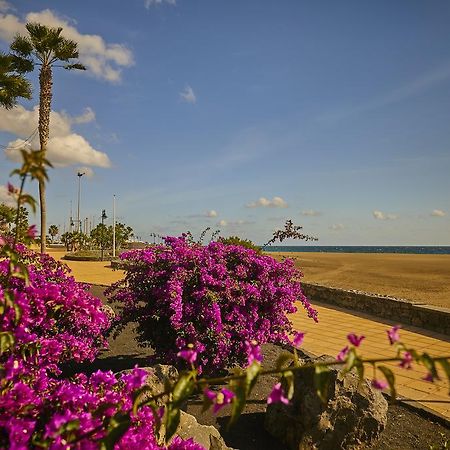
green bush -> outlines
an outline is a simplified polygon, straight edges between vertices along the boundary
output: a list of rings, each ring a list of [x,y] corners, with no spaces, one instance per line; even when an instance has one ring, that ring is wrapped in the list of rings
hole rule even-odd
[[[251,249],[255,251],[259,254],[263,253],[262,252],[260,247],[255,244],[250,240],[246,239],[243,239],[237,236],[231,236],[226,238],[222,237],[219,238],[218,241],[226,245],[238,245],[248,249]]]

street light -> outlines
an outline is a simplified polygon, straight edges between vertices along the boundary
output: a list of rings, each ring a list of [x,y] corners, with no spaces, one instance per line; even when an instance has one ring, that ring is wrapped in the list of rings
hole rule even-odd
[[[81,178],[84,174],[85,176],[85,172],[79,172],[77,173],[78,179],[78,199],[77,218],[78,228],[78,232],[81,233],[82,229],[80,217],[80,206],[81,186]]]
[[[103,244],[104,236],[104,220],[108,219],[107,218],[106,211],[105,209],[102,210],[101,221],[102,227],[101,246],[101,261],[103,261],[104,255],[104,242]]]

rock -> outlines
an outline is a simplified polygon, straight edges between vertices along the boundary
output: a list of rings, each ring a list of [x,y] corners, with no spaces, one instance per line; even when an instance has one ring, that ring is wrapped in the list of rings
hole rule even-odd
[[[186,440],[192,437],[195,442],[201,444],[207,450],[229,450],[219,432],[214,426],[210,426],[199,424],[195,417],[183,411],[180,411],[181,415],[180,420],[180,424],[175,434]],[[153,366],[140,368],[148,372],[146,383],[151,389],[152,394],[150,392],[143,395],[141,400],[144,401],[153,394],[157,394],[164,391],[166,382],[175,383],[178,378],[178,371],[174,366],[157,364]],[[162,443],[164,440],[165,432],[164,425],[162,425],[159,434],[159,439]],[[132,369],[119,372],[119,374],[130,373]],[[163,401],[161,400],[156,402],[162,407]]]
[[[181,411],[180,423],[176,434],[185,440],[191,438],[196,442],[201,445],[207,450],[228,450],[229,448],[224,441],[218,430],[213,426],[202,425],[198,423],[195,417],[183,411]]]
[[[178,378],[178,371],[175,367],[170,365],[157,364],[150,367],[140,367],[148,373],[145,384],[150,387],[151,391],[144,394],[141,398],[142,403],[153,395],[159,394],[165,390],[165,384],[168,383],[174,384]],[[118,375],[131,372],[133,369],[130,369],[119,372]],[[157,404],[161,406],[164,404],[163,399],[157,401]]]
[[[330,371],[330,380],[328,392],[328,404],[323,404],[317,395],[314,386],[314,373],[313,369],[295,372],[294,384],[295,390],[294,397],[289,405],[277,404],[268,405],[265,421],[265,427],[269,433],[284,443],[291,450],[315,449],[319,450],[359,449],[376,442],[387,423],[387,413],[388,405],[381,392],[373,389],[368,381],[364,379],[360,382],[358,377],[355,373],[351,372],[343,376],[339,366],[331,366]],[[323,356],[312,360],[317,361],[333,361],[331,357]],[[302,360],[308,363],[312,359],[307,358]]]
[[[108,305],[103,304],[101,307],[101,310],[107,315],[110,320],[114,320],[116,318],[116,314],[112,307]]]

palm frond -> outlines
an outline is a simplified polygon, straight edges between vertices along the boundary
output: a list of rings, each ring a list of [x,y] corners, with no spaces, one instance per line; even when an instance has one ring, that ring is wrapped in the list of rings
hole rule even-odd
[[[33,51],[33,44],[29,38],[21,35],[16,35],[12,42],[10,46],[12,53],[20,57],[25,58],[30,58]]]
[[[83,64],[79,63],[75,63],[73,64],[68,64],[64,66],[64,69],[69,70],[86,70],[86,68]]]

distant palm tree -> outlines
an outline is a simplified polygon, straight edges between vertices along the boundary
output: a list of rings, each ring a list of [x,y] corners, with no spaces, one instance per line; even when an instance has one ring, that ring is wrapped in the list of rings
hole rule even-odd
[[[51,237],[51,242],[53,243],[55,237],[58,235],[59,231],[58,227],[55,225],[50,225],[48,232]]]
[[[0,106],[9,109],[15,106],[18,98],[22,98],[31,99],[31,84],[24,78],[23,74],[32,70],[33,67],[26,61],[0,52]]]
[[[28,32],[27,36],[17,35],[10,46],[12,57],[34,66],[40,66],[39,75],[40,92],[39,113],[39,122],[38,126],[40,143],[40,150],[45,158],[48,144],[52,93],[52,67],[61,67],[69,70],[74,69],[85,70],[84,66],[78,62],[72,62],[79,56],[76,42],[65,38],[61,36],[62,28],[52,28],[36,23],[27,23],[26,28]],[[46,251],[46,208],[45,185],[44,181],[39,181],[41,248],[41,254]]]

